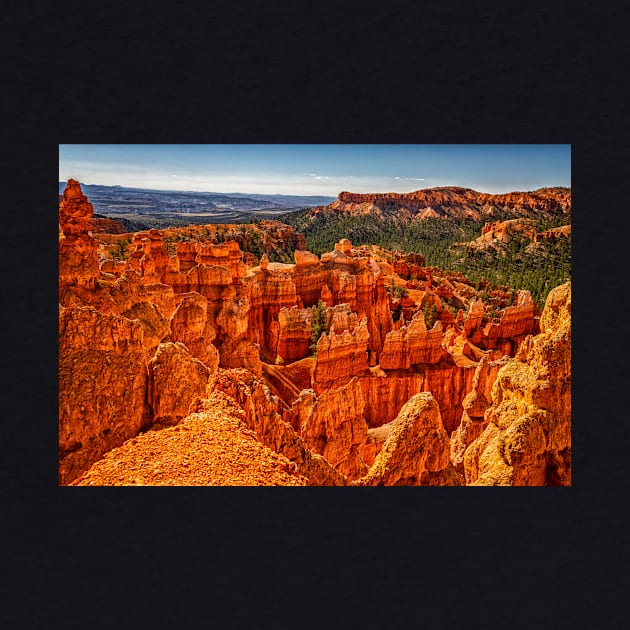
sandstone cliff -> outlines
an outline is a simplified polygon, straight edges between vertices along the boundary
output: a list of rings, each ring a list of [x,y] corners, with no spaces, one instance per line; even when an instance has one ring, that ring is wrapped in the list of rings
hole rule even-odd
[[[341,212],[358,215],[367,214],[382,218],[395,215],[398,219],[454,217],[479,219],[486,216],[491,217],[499,211],[515,213],[523,217],[569,215],[571,211],[571,190],[563,188],[545,188],[530,192],[515,192],[497,195],[482,193],[469,189],[456,187],[443,187],[426,189],[408,193],[361,194],[341,191],[337,200],[328,206],[321,206],[313,209],[310,214],[315,215],[322,212]]]

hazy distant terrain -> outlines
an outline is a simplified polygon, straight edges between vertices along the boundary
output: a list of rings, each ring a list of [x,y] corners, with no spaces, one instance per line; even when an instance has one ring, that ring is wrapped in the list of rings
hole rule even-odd
[[[265,194],[198,192],[168,191],[112,186],[81,184],[84,193],[88,195],[96,213],[107,217],[124,219],[129,222],[147,226],[160,226],[196,223],[229,223],[246,222],[256,218],[274,218],[278,215],[297,209],[331,203],[336,198],[323,196],[273,195]],[[67,182],[59,182],[59,195],[63,192]]]

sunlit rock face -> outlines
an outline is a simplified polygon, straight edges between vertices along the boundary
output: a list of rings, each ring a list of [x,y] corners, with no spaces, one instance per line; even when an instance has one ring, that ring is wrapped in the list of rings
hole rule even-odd
[[[64,485],[70,482],[108,451],[132,437],[151,422],[147,399],[147,353],[143,343],[143,328],[140,323],[120,316],[104,314],[90,307],[66,308],[61,305],[59,315],[59,483]]]
[[[571,285],[567,283],[552,290],[548,296],[540,322],[540,334],[528,337],[520,346],[517,356],[511,359],[499,370],[492,389],[492,404],[486,412],[487,425],[481,435],[470,444],[464,453],[464,469],[467,485],[571,485]]]
[[[450,441],[442,423],[437,403],[429,393],[420,393],[415,395],[405,404],[392,424],[388,435],[366,476],[359,480],[360,485],[463,485],[463,479],[452,467],[449,460]]]

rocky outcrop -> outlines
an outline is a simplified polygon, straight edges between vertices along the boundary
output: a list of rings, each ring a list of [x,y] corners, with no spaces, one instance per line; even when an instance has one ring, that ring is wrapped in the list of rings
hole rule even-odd
[[[540,322],[541,334],[527,338],[521,345],[517,354],[499,371],[492,389],[492,405],[487,412],[488,425],[478,438],[467,448],[463,459],[467,485],[571,485],[571,290],[568,282],[550,291]]]
[[[368,472],[358,447],[366,441],[368,427],[363,415],[365,404],[359,380],[355,377],[347,384],[337,389],[331,389],[314,399],[310,408],[302,407],[299,432],[305,443],[313,452],[320,454],[334,467],[350,479],[355,479]]]
[[[395,419],[404,404],[414,395],[422,391],[424,379],[423,375],[419,373],[386,372],[377,368],[370,371],[369,376],[364,376],[360,378],[365,404],[364,415],[370,427],[378,427],[390,422]]]
[[[89,333],[77,342],[78,328],[69,338],[60,334],[61,373],[69,384],[62,391],[71,404],[97,417],[86,422],[81,414],[67,410],[60,437],[60,466],[65,480],[79,473],[112,445],[147,428],[181,422],[189,413],[210,413],[208,379],[219,382],[244,410],[246,424],[264,444],[289,458],[313,485],[341,485],[365,476],[381,455],[394,458],[394,465],[409,454],[396,441],[395,422],[411,399],[426,392],[437,406],[440,429],[430,439],[445,433],[451,464],[437,468],[432,464],[440,439],[421,469],[413,466],[382,483],[459,484],[462,470],[472,483],[487,483],[497,469],[499,483],[540,483],[540,461],[545,461],[544,483],[565,483],[571,454],[562,429],[543,431],[545,447],[527,464],[498,465],[485,466],[496,451],[507,462],[505,451],[491,445],[505,433],[510,414],[529,415],[542,425],[552,403],[543,406],[546,385],[537,384],[535,406],[528,396],[504,393],[496,405],[491,394],[494,379],[511,392],[535,377],[495,361],[503,355],[525,357],[537,348],[530,335],[556,327],[549,312],[541,318],[528,292],[519,292],[512,307],[513,293],[484,286],[489,306],[476,299],[478,292],[460,275],[421,266],[418,256],[395,256],[372,246],[355,247],[344,238],[320,258],[303,250],[294,251],[295,264],[271,262],[265,253],[258,266],[246,269],[237,239],[222,241],[241,230],[219,227],[213,237],[207,226],[193,226],[185,231],[150,230],[127,236],[100,235],[100,250],[89,231],[92,210],[77,184],[70,183],[60,203],[60,329],[84,325],[111,337],[112,348]],[[121,379],[143,379],[140,417],[132,414],[124,431],[116,427],[119,401],[98,403],[116,411],[114,417],[82,400],[105,379],[105,391],[119,377],[106,371],[130,351],[137,366],[121,371]],[[88,365],[77,386],[68,360]],[[554,382],[539,364],[535,372],[536,382]],[[311,339],[314,328],[323,329],[312,357]],[[320,298],[326,306],[323,323],[321,307],[314,308]],[[435,325],[427,329],[424,312]],[[395,287],[406,286],[405,297]]]
[[[330,332],[322,334],[317,344],[317,354],[313,376],[313,387],[318,395],[333,387],[338,387],[350,381],[354,375],[358,375],[366,371],[368,367],[368,357],[367,353],[369,335],[367,327],[367,318],[362,318],[351,331],[347,328],[341,332],[337,333],[334,323],[331,325]]]
[[[276,355],[284,362],[291,362],[305,357],[309,351],[309,347],[311,343],[311,339],[313,319],[313,308],[299,309],[296,305],[289,309],[281,309],[278,314],[278,344],[276,350]]]
[[[97,251],[97,244],[90,232],[90,221],[93,215],[93,205],[87,201],[87,197],[83,195],[78,181],[70,179],[59,203],[59,293],[61,301],[68,288],[80,296],[85,296],[94,290],[96,281],[100,272]]]
[[[550,240],[552,241],[571,237],[571,225],[566,225],[554,228],[549,230],[540,232],[536,235],[535,241],[538,242],[546,240]]]
[[[479,299],[471,302],[467,318],[464,325],[464,330],[467,338],[475,345],[484,349],[498,349],[503,354],[513,356],[520,342],[529,334],[535,334],[539,331],[538,322],[538,309],[529,292],[521,289],[517,294],[516,304],[504,309],[497,321],[491,321],[484,324],[484,304]]]
[[[59,312],[59,483],[65,486],[108,451],[134,436],[151,421],[146,398],[148,377],[147,370],[147,355],[143,342],[143,326],[138,322],[114,315],[103,314],[91,307],[67,308],[61,306]]]
[[[153,423],[168,424],[175,424],[188,415],[190,405],[196,397],[205,397],[210,371],[203,363],[190,355],[184,345],[178,342],[161,344],[148,364],[149,381],[148,386],[148,401],[152,411]]]
[[[442,344],[444,336],[441,322],[436,321],[431,331],[427,329],[422,311],[416,311],[410,324],[398,330],[393,330],[386,335],[382,353],[380,357],[380,367],[388,370],[405,369],[417,364],[435,364],[448,358],[448,354]]]
[[[467,447],[481,434],[488,424],[485,413],[491,404],[491,390],[499,370],[508,362],[508,356],[492,362],[487,356],[483,356],[476,367],[473,379],[472,388],[465,396],[462,403],[463,411],[459,425],[451,435],[451,462],[459,473],[464,474],[464,454]]]
[[[247,339],[243,339],[236,341],[232,341],[222,344],[219,349],[220,353],[220,360],[219,365],[223,368],[246,368],[252,372],[259,379],[262,375],[262,365],[260,357],[260,347]]]
[[[253,432],[244,425],[245,413],[232,398],[217,390],[200,405],[200,409],[189,415],[176,426],[141,434],[109,452],[71,485],[94,486],[132,486],[143,485],[176,486],[302,486],[307,484],[307,479],[296,471],[296,464],[260,443]]]
[[[415,253],[406,253],[395,251],[391,253],[393,258],[392,265],[393,271],[400,277],[407,280],[411,280],[413,278],[421,280],[426,280],[426,275],[424,270],[425,264],[425,258],[421,254]]]
[[[571,238],[571,225],[562,226],[538,232],[532,219],[528,218],[518,218],[504,221],[487,222],[481,230],[481,236],[469,242],[453,244],[457,246],[465,246],[468,250],[484,251],[488,250],[505,255],[507,251],[506,247],[515,237],[528,240],[535,244],[550,240],[554,241],[563,238]]]
[[[347,479],[342,473],[333,468],[329,462],[320,455],[312,452],[291,425],[283,420],[279,411],[279,401],[270,393],[268,388],[248,371],[241,370],[219,370],[212,382],[212,387],[227,394],[233,398],[244,408],[246,425],[253,430],[260,441],[274,451],[283,455],[296,464],[296,471],[308,479],[308,485],[324,486],[337,485],[347,485]],[[205,403],[200,401],[202,408]]]
[[[567,188],[545,188],[530,192],[515,192],[497,195],[482,193],[469,189],[457,187],[442,187],[425,189],[408,193],[361,194],[341,191],[337,200],[328,206],[321,206],[313,209],[310,214],[314,215],[324,212],[343,212],[356,215],[369,214],[383,218],[393,216],[408,221],[413,218],[446,217],[479,219],[483,217],[495,215],[499,212],[510,212],[526,217],[569,215],[571,211],[571,191]]]
[[[210,322],[207,312],[208,302],[204,297],[196,292],[177,294],[178,305],[173,315],[170,324],[172,341],[183,343],[191,355],[198,359],[208,367],[211,373],[215,371],[219,362],[219,355],[217,349],[211,344],[217,335]]]
[[[389,434],[367,474],[356,483],[360,485],[463,485],[463,479],[452,468],[449,461],[449,438],[442,424],[438,404],[429,393],[420,393],[413,396],[405,405],[392,424]]]

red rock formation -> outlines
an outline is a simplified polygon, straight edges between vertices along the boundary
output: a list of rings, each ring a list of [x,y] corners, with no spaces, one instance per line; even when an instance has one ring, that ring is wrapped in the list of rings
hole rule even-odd
[[[471,389],[466,395],[462,403],[463,411],[460,424],[451,435],[451,462],[459,473],[464,474],[464,454],[466,449],[483,431],[489,422],[485,417],[485,413],[491,404],[491,390],[499,370],[506,364],[509,358],[505,357],[497,361],[490,361],[488,357],[484,355],[479,362],[475,370]]]
[[[90,307],[68,308],[61,306],[59,312],[59,483],[65,485],[69,483],[110,449],[120,445],[150,423],[149,409],[146,402],[147,380],[147,356],[143,343],[143,326],[138,322],[114,315],[103,314]]]
[[[448,358],[448,354],[442,345],[444,336],[441,323],[437,320],[432,329],[427,331],[422,311],[416,311],[409,326],[389,332],[386,337],[380,359],[380,367],[387,370],[406,369],[417,364],[435,364]]]
[[[392,268],[395,273],[402,278],[409,280],[413,277],[422,280],[426,279],[424,268],[425,264],[425,258],[421,254],[413,253],[406,254],[398,251],[390,252],[393,257]]]
[[[456,473],[449,462],[449,438],[443,427],[438,406],[431,394],[421,393],[413,396],[406,404],[393,422],[388,436],[365,477],[357,481],[357,485],[464,485],[461,476]]]
[[[296,305],[289,309],[283,308],[278,314],[278,344],[276,350],[276,354],[284,362],[294,361],[305,357],[308,353],[311,340],[313,317],[313,308],[299,309]]]
[[[465,246],[470,250],[491,250],[507,253],[502,247],[511,241],[514,236],[528,239],[534,243],[538,243],[545,240],[557,240],[561,238],[569,238],[571,234],[571,225],[566,225],[537,233],[533,219],[527,218],[519,218],[503,221],[487,222],[481,230],[481,236],[469,242],[455,244]]]
[[[358,375],[366,371],[368,367],[368,360],[367,353],[369,333],[367,327],[367,319],[363,317],[353,330],[344,329],[343,332],[337,333],[333,324],[329,334],[323,332],[317,344],[317,354],[313,377],[313,387],[318,395],[334,386],[338,387],[348,382],[353,376]]]
[[[213,381],[212,388],[226,393],[236,400],[245,410],[245,424],[252,429],[262,443],[295,463],[297,472],[309,479],[308,484],[318,486],[347,485],[347,478],[334,468],[320,455],[313,453],[289,423],[285,422],[280,415],[278,400],[273,397],[266,386],[249,372],[242,370],[219,370]]]
[[[535,240],[537,232],[531,220],[527,219],[513,219],[505,221],[498,221],[490,223],[486,223],[482,229],[482,235],[477,239],[468,245],[472,246],[475,245],[480,248],[486,245],[498,243],[506,243],[510,241],[513,235],[517,234],[531,240]]]
[[[60,228],[59,243],[59,290],[60,300],[63,300],[69,286],[73,292],[82,297],[89,294],[95,287],[95,282],[99,275],[99,268],[97,252],[97,244],[90,232],[90,221],[93,214],[93,207],[82,193],[79,182],[70,178],[59,205],[59,224]]]
[[[415,394],[421,392],[424,380],[423,374],[417,373],[403,373],[399,371],[388,373],[376,368],[370,371],[370,375],[361,377],[360,381],[365,401],[364,415],[369,426],[373,428],[381,426],[395,419],[403,405]]]
[[[492,405],[487,412],[488,425],[483,432],[465,451],[464,466],[467,485],[571,485],[571,289],[568,283],[551,290],[540,321],[541,333],[527,338],[521,345],[516,357],[510,360],[499,372],[492,389]]]
[[[190,355],[183,344],[177,342],[160,344],[155,354],[148,363],[149,380],[148,387],[148,401],[152,411],[154,422],[162,424],[175,424],[188,415],[190,405],[196,397],[205,397],[210,370],[202,363]]]
[[[261,364],[265,383],[269,386],[273,393],[279,397],[286,406],[283,418],[291,423],[297,431],[299,425],[292,414],[287,414],[288,410],[304,389],[311,389],[312,374],[314,363],[314,357],[309,357],[295,362],[288,365],[272,365],[265,363]]]
[[[215,372],[219,362],[219,355],[217,349],[211,344],[216,335],[207,315],[208,301],[198,293],[191,292],[177,295],[178,306],[171,320],[172,341],[183,343],[191,355],[198,359],[208,367],[211,372]]]
[[[261,269],[253,270],[243,279],[248,290],[250,306],[247,325],[249,339],[271,350],[274,355],[278,346],[280,330],[278,323],[279,312],[284,308],[288,309],[297,304],[297,295],[295,283],[293,282],[294,266],[280,263],[268,263],[265,268],[261,263]]]
[[[359,448],[360,455],[366,466],[371,467],[377,455],[380,451],[383,445],[389,436],[394,422],[390,422],[375,428],[368,429],[367,434],[367,439]]]
[[[252,372],[259,379],[262,375],[262,365],[260,357],[260,347],[247,339],[241,339],[237,341],[230,341],[219,346],[220,358],[220,367],[225,368],[246,368]]]
[[[213,244],[193,225],[183,241],[173,244],[176,232],[152,230],[136,234],[128,261],[115,263],[106,256],[115,236],[101,235],[101,270],[89,226],[91,208],[77,186],[70,184],[60,206],[60,283],[60,304],[76,312],[86,305],[100,318],[120,319],[120,342],[125,345],[126,326],[140,327],[139,339],[133,341],[142,351],[141,369],[145,379],[143,425],[180,421],[195,406],[202,412],[208,374],[221,368],[234,368],[228,389],[245,409],[247,421],[262,442],[293,460],[310,483],[343,484],[364,474],[388,438],[395,419],[409,399],[421,392],[430,392],[439,409],[442,430],[453,435],[453,461],[461,471],[465,452],[492,430],[489,415],[483,420],[493,374],[487,369],[492,359],[528,349],[527,335],[538,331],[537,312],[529,294],[521,291],[515,306],[506,308],[500,320],[487,321],[483,303],[475,301],[475,291],[457,275],[423,267],[424,276],[401,301],[402,315],[394,325],[391,312],[394,306],[384,282],[402,283],[394,269],[413,275],[420,260],[410,258],[386,263],[382,250],[367,247],[355,248],[344,238],[320,258],[304,251],[295,251],[295,264],[273,263],[263,254],[259,265],[246,272],[237,240]],[[92,440],[99,448],[63,437],[60,423],[60,450],[75,471],[89,463],[90,454],[109,448],[108,433]],[[314,306],[320,298],[326,302],[326,330],[318,342],[316,358],[304,358],[309,352]],[[459,483],[456,471],[448,467],[418,473],[421,483],[440,484]],[[431,331],[425,328],[423,309],[435,305],[437,322]],[[74,415],[63,431],[83,435]],[[570,460],[570,450],[558,447],[554,462]],[[90,379],[110,378],[104,368],[86,376]],[[506,302],[509,296],[496,293],[493,307]],[[60,336],[60,341],[65,357],[73,345]],[[453,308],[468,309],[468,318],[453,315]],[[130,435],[139,430],[136,420],[130,421]],[[146,363],[157,348],[157,353],[150,363],[150,383]],[[256,379],[264,378],[276,397]],[[275,247],[271,230],[266,245]],[[99,360],[107,362],[109,355],[101,353]]]
[[[361,194],[341,191],[336,201],[328,206],[320,206],[311,211],[312,215],[324,212],[344,212],[352,214],[370,214],[382,218],[394,214],[406,221],[416,216],[420,218],[435,217],[457,217],[478,219],[482,217],[495,215],[497,210],[517,213],[523,216],[552,216],[571,213],[571,190],[562,188],[546,188],[527,193],[517,192],[497,195],[482,193],[469,189],[454,187],[443,187],[426,189],[408,193]]]
[[[529,291],[522,290],[518,292],[516,305],[505,308],[498,322],[488,322],[484,327],[484,304],[479,300],[471,302],[464,327],[465,334],[472,343],[484,349],[495,348],[506,354],[513,356],[520,342],[529,334],[536,334],[539,330],[537,317],[538,311]]]
[[[301,421],[299,432],[305,443],[313,452],[320,454],[334,467],[350,479],[356,479],[367,472],[367,467],[361,457],[359,446],[366,441],[368,426],[363,416],[364,402],[361,387],[358,378],[353,378],[349,383],[337,389],[332,389],[322,394],[314,401]]]
[[[557,227],[546,231],[540,232],[536,235],[535,241],[537,242],[545,240],[558,240],[562,238],[569,238],[571,235],[571,225],[565,225],[563,226]]]
[[[161,233],[157,230],[150,230],[147,232],[139,232],[134,235],[132,243],[136,250],[130,256],[127,263],[127,267],[140,273],[147,284],[163,282],[164,276],[169,268],[169,256]]]

